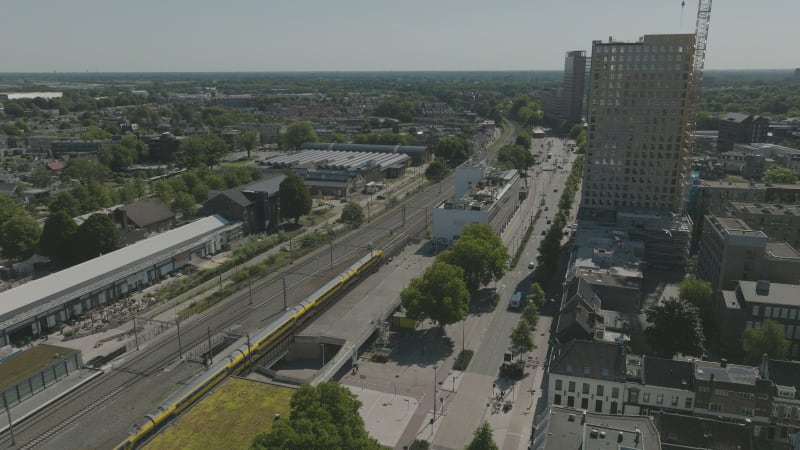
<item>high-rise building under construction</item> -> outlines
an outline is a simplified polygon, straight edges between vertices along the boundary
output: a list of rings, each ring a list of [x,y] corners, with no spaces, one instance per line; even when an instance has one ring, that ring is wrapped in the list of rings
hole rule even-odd
[[[588,97],[586,166],[582,188],[582,206],[589,209],[608,210],[646,210],[656,212],[680,212],[690,153],[690,130],[696,98],[693,91],[693,67],[695,47],[695,34],[677,34],[673,35],[646,35],[637,42],[593,41]]]

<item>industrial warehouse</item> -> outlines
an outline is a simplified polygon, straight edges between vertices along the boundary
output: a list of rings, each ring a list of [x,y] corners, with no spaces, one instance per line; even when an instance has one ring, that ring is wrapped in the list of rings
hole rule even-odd
[[[241,232],[241,223],[232,224],[219,216],[214,215],[166,232],[80,264],[0,293],[0,347],[49,333],[60,324],[78,317],[97,307],[125,297],[129,293],[159,281],[173,272],[192,263],[193,259],[204,258],[225,249]]]

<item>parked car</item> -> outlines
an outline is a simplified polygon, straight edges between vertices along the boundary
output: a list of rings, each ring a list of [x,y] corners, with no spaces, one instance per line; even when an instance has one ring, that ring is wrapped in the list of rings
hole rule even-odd
[[[535,262],[529,262],[528,267],[529,270],[531,270],[535,269]]]
[[[379,200],[385,200],[386,198],[387,197],[383,194],[378,194],[376,198]]]

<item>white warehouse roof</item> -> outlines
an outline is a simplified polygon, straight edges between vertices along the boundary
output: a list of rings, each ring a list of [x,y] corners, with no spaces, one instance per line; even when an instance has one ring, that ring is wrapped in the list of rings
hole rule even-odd
[[[27,316],[47,311],[62,303],[86,294],[115,280],[109,280],[110,275],[115,274],[116,279],[138,272],[141,268],[154,265],[161,261],[154,258],[160,254],[164,256],[178,254],[195,245],[196,241],[206,235],[226,227],[229,223],[219,216],[214,215],[157,235],[42,278],[31,281],[20,286],[0,293],[0,329],[7,328],[23,314]]]

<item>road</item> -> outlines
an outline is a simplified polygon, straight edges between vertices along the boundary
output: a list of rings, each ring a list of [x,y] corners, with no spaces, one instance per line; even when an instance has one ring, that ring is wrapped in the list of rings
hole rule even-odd
[[[558,209],[558,202],[575,155],[565,148],[559,138],[534,139],[532,146],[533,152],[542,149],[545,157],[550,150],[553,154],[552,159],[541,164],[536,170],[532,170],[531,194],[504,236],[510,250],[519,241],[543,198],[548,209],[534,225],[534,230],[517,266],[506,274],[496,287],[501,302],[492,314],[468,320],[468,348],[473,348],[475,353],[456,393],[446,406],[449,412],[443,419],[432,441],[435,448],[444,449],[462,449],[471,439],[471,432],[485,420],[489,420],[495,431],[494,437],[500,448],[511,450],[524,448],[533,416],[526,407],[537,402],[541,393],[540,387],[533,395],[523,392],[517,387],[514,393],[497,378],[498,370],[509,347],[511,330],[519,320],[519,312],[507,310],[508,301],[514,292],[521,291],[526,296],[533,278],[527,262],[536,261],[542,232],[548,228],[545,217],[552,217]],[[506,398],[510,400],[512,395],[517,399],[511,412],[500,417],[493,418],[489,399],[502,389],[507,391]],[[547,332],[544,337],[538,332],[535,341],[538,347],[530,356],[544,362],[547,352]],[[528,369],[530,386],[541,382],[542,368]],[[543,331],[549,328],[550,318],[543,317],[537,329]],[[546,146],[548,141],[552,142],[551,147]]]
[[[52,407],[45,413],[15,427],[16,441],[24,446],[40,436],[48,436],[47,440],[37,444],[42,447],[67,449],[108,448],[123,440],[133,424],[138,422],[160,402],[203,370],[203,364],[188,362],[174,364],[178,359],[177,333],[169,331],[161,338],[149,342],[138,351],[114,363],[103,376]],[[255,333],[277,317],[284,309],[282,278],[286,279],[287,303],[290,307],[300,301],[367,252],[370,244],[383,249],[393,242],[412,236],[421,236],[432,218],[431,208],[442,199],[453,194],[452,185],[441,192],[431,187],[405,202],[405,227],[402,206],[386,211],[358,230],[327,248],[322,248],[278,273],[253,285],[253,304],[247,290],[236,295],[203,314],[181,323],[181,340],[184,352],[205,342],[209,333],[214,334],[241,324],[241,332]],[[8,446],[10,436],[4,435],[0,443]],[[32,444],[25,448],[33,448],[38,445]]]

